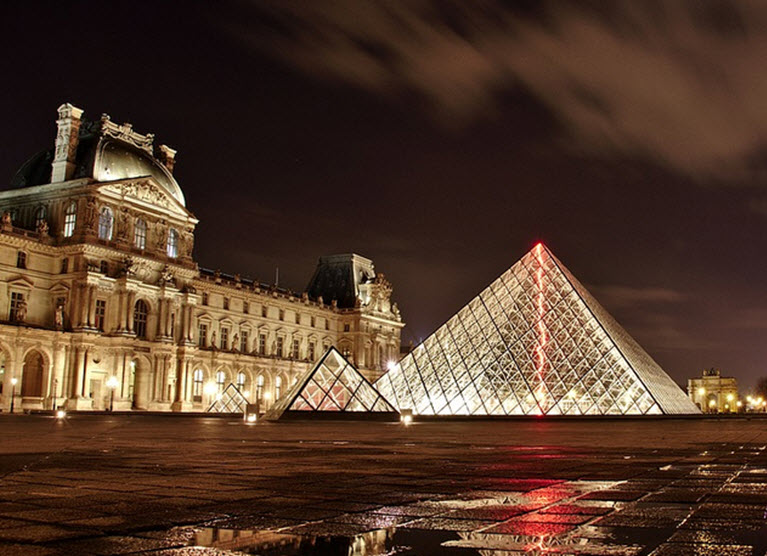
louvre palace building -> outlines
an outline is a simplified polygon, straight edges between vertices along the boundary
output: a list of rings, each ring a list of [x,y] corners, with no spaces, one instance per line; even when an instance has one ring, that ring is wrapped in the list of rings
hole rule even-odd
[[[59,108],[54,146],[27,161],[0,196],[0,409],[5,412],[37,409],[104,410],[206,411],[223,390],[233,384],[262,412],[276,402],[332,345],[369,380],[376,380],[391,362],[399,359],[402,320],[392,297],[392,285],[375,270],[372,261],[356,254],[322,256],[305,292],[296,293],[236,275],[201,269],[192,257],[196,219],[187,207],[184,195],[173,175],[176,151],[165,145],[155,145],[153,135],[135,132],[130,124],[116,124],[106,114],[92,121],[82,119],[83,111],[65,103]]]

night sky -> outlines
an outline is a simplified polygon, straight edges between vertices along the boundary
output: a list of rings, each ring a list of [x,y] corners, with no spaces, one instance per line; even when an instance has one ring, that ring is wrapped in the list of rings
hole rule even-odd
[[[305,2],[3,2],[0,11],[0,96],[4,113],[0,133],[0,175],[7,184],[19,166],[34,153],[53,146],[57,106],[70,101],[94,119],[104,112],[179,150],[175,172],[191,210],[199,219],[194,256],[200,265],[271,281],[279,265],[280,285],[302,292],[320,255],[353,251],[369,257],[391,281],[405,322],[403,341],[423,339],[541,239],[679,383],[713,365],[738,378],[747,389],[765,374],[767,318],[767,71],[767,8],[763,2],[583,2],[577,7],[535,2]]]

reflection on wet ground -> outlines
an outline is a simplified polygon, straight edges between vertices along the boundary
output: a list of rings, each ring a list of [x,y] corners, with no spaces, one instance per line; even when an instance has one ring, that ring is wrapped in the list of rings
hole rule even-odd
[[[240,420],[148,417],[108,418],[73,417],[64,427],[39,418],[2,418],[4,440],[0,447],[0,555],[94,554],[211,555],[235,554],[412,555],[448,554],[501,556],[525,554],[588,555],[765,555],[767,551],[767,421],[461,422],[417,424],[407,428],[381,423],[322,423],[243,426]]]
[[[412,504],[347,514],[298,526],[262,530],[232,529],[212,525],[194,530],[193,545],[262,556],[323,555],[363,556],[371,555],[474,554],[490,555],[549,554],[621,556],[695,554],[742,555],[763,554],[767,548],[767,508],[765,504],[689,503],[688,492],[697,479],[689,478],[681,480],[625,481],[514,481],[514,487],[521,491],[497,492],[470,491],[460,498],[429,500]],[[737,470],[718,491],[750,492],[756,472]],[[690,477],[709,477],[718,473],[714,466],[699,466]],[[652,501],[660,498],[676,498],[675,491],[681,496],[679,501]],[[383,524],[387,527],[360,532]],[[767,478],[767,474],[759,472],[759,478]],[[757,491],[764,494],[767,490],[761,487]],[[647,493],[649,487],[658,492]],[[676,471],[671,465],[666,471]]]

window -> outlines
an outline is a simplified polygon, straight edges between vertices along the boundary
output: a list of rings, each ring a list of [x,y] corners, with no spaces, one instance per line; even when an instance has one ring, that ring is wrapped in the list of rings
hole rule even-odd
[[[35,229],[39,229],[46,221],[47,214],[46,207],[40,206],[37,210],[35,214]]]
[[[97,299],[95,307],[95,316],[94,325],[96,329],[103,332],[105,327],[106,301],[102,299]]]
[[[301,314],[297,313],[295,315],[295,322],[296,324],[300,324],[300,315]]]
[[[136,222],[134,228],[134,246],[139,249],[143,250],[146,248],[147,226],[146,222],[142,219],[138,218]]]
[[[257,378],[256,387],[256,399],[260,401],[262,397],[264,386],[264,381],[265,383],[264,376],[260,374]]]
[[[224,297],[223,300],[223,309],[225,310],[229,310],[230,303],[228,297]]]
[[[350,330],[350,324],[346,323],[345,325],[344,323],[344,329],[343,327],[344,332],[349,332]]]
[[[61,264],[61,273],[65,275],[68,271],[68,265],[69,259],[67,258],[63,258]]]
[[[197,402],[202,401],[203,383],[203,371],[200,369],[195,369],[193,376],[193,400]]]
[[[263,333],[259,335],[258,352],[261,356],[266,354],[266,351],[267,335]]]
[[[246,382],[246,376],[244,372],[239,372],[237,375],[237,385],[238,389],[243,390]]]
[[[299,359],[300,343],[301,342],[297,339],[293,339],[292,343],[291,352],[291,358],[295,359]]]
[[[221,327],[220,330],[220,349],[225,350],[229,349],[228,348],[228,343],[229,329],[226,327]]]
[[[208,327],[206,323],[199,322],[198,327],[198,346],[203,348],[207,346]]]
[[[243,301],[243,312],[244,314],[248,314],[249,312],[249,304],[247,301]]]
[[[316,325],[316,320],[315,316],[311,316],[310,319],[310,325],[311,327],[315,327]]]
[[[263,306],[262,307],[262,317],[265,318],[267,317],[268,313],[268,309],[265,305]]]
[[[108,267],[108,262],[104,260],[103,260],[101,261],[100,262],[100,273],[104,274],[108,274],[109,266]]]
[[[8,320],[13,322],[19,320],[19,316],[18,314],[19,310],[25,302],[24,294],[19,292],[12,292],[11,295],[10,311]]]
[[[223,392],[226,376],[224,371],[218,371],[216,374],[216,383],[218,390],[219,394]]]
[[[106,240],[111,240],[113,228],[113,215],[112,210],[108,207],[103,207],[100,212],[98,234],[99,239]]]
[[[325,319],[325,330],[329,330],[329,320],[327,319]]]
[[[278,337],[276,343],[276,351],[275,355],[279,357],[283,357],[284,343],[284,338],[282,337]]]
[[[24,269],[28,268],[27,267],[26,265],[27,257],[26,253],[23,251],[18,251],[17,254],[17,260],[16,264],[17,268]]]
[[[308,350],[308,358],[310,361],[314,361],[316,353],[315,354],[316,346],[316,345],[314,341],[310,341],[309,343]]]
[[[168,235],[166,248],[167,256],[175,259],[178,255],[178,232],[174,229],[171,228]]]
[[[285,311],[282,309],[280,309],[279,312],[279,320],[283,321],[285,316]]]
[[[64,218],[64,226],[63,233],[64,237],[69,237],[73,236],[75,230],[77,215],[77,203],[73,200],[66,208]]]
[[[281,397],[282,381],[282,377],[278,376],[275,380],[275,399],[279,399]]]
[[[201,301],[202,305],[208,305],[209,300],[207,292],[203,292],[202,295],[202,299]]]
[[[249,335],[248,330],[241,330],[241,333],[239,350],[244,353],[248,353]]]
[[[134,310],[133,326],[134,332],[138,338],[146,338],[148,309],[146,302],[142,300],[138,300],[135,305]]]

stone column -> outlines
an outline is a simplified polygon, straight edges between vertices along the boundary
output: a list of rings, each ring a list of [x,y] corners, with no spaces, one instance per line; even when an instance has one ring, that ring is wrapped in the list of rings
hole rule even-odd
[[[183,354],[176,357],[176,385],[175,400],[171,406],[172,411],[177,412],[188,411],[192,407],[188,393],[190,380],[189,369],[189,363]]]
[[[122,333],[126,331],[125,322],[126,321],[124,313],[125,297],[125,292],[121,290],[117,292],[117,332]]]
[[[95,313],[97,297],[97,290],[96,286],[92,285],[89,288],[90,292],[89,296],[88,317],[88,324],[89,328],[95,328]]]
[[[64,382],[65,370],[65,364],[66,346],[59,344],[54,345],[52,367],[52,375],[50,387],[50,395],[52,402],[52,408],[59,405],[59,398],[65,396],[65,386]]]
[[[14,375],[15,365],[14,359],[9,354],[5,360],[5,370],[3,382],[3,411],[10,411],[12,385],[11,380]]]
[[[165,331],[165,320],[167,317],[167,299],[159,298],[158,303],[157,336],[158,338],[162,338],[166,336]]]
[[[127,301],[127,322],[126,327],[129,333],[134,333],[133,327],[134,323],[135,304],[136,292],[128,292]]]

